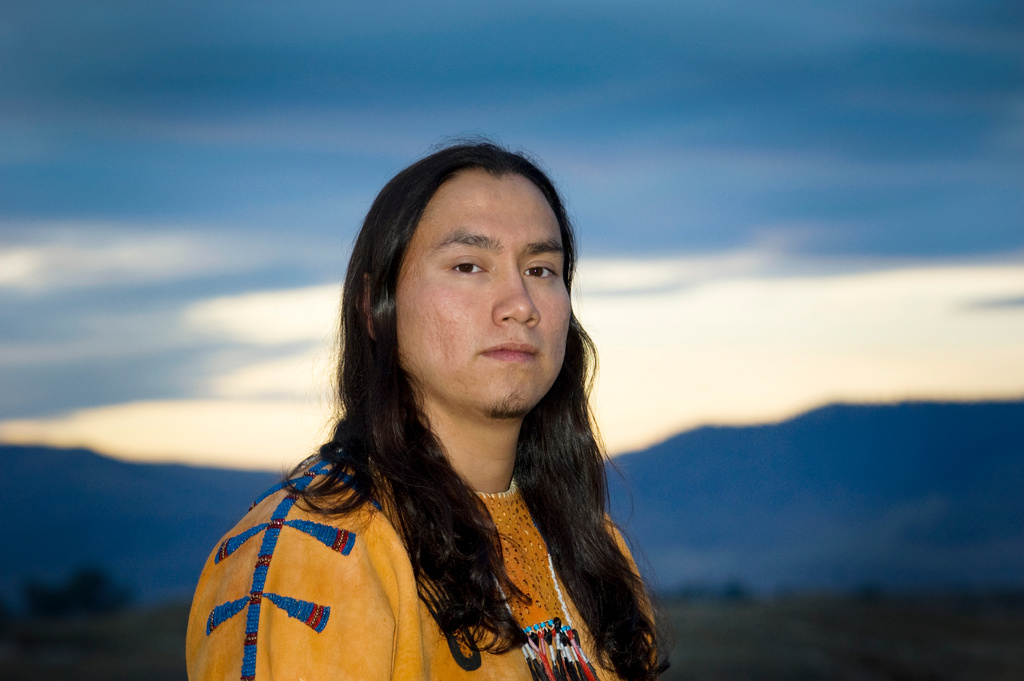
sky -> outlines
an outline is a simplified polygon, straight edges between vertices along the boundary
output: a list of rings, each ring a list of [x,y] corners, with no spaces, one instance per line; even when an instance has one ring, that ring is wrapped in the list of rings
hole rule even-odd
[[[578,229],[582,261],[573,303],[602,357],[595,406],[610,454],[639,449],[695,425],[772,422],[831,401],[1019,399],[1024,396],[1024,8],[1014,1],[717,2],[311,2],[76,2],[11,0],[0,10],[0,441],[89,447],[128,459],[279,469],[301,460],[323,439],[331,416],[330,371],[340,283],[355,233],[376,192],[395,172],[453,136],[484,135],[538,156],[566,195]]]

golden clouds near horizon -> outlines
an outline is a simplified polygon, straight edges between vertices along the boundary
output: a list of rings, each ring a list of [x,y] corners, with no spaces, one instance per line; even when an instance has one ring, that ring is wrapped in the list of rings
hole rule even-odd
[[[1024,305],[1008,305],[1024,296],[1024,266],[918,268],[833,276],[734,277],[649,293],[581,299],[581,318],[597,343],[602,357],[596,409],[612,453],[643,448],[683,430],[705,424],[745,424],[777,421],[830,402],[891,402],[916,399],[933,400],[1015,399],[1024,396]]]
[[[842,274],[791,275],[766,273],[766,264],[746,256],[721,259],[597,260],[582,262],[576,301],[577,314],[598,345],[601,359],[595,406],[609,451],[614,454],[647,446],[684,429],[703,424],[739,424],[775,421],[831,401],[886,402],[910,399],[959,400],[1014,399],[1024,394],[1024,264],[907,267]],[[197,303],[182,311],[181,324],[224,345],[259,349],[258,354],[217,354],[196,399],[159,400],[110,405],[47,417],[0,422],[0,441],[89,447],[124,458],[272,469],[287,467],[312,452],[327,432],[333,331],[339,286],[332,285],[219,298]]]
[[[287,470],[313,452],[326,432],[327,412],[308,411],[306,405],[288,401],[196,400],[143,401],[79,410],[69,414],[47,419],[25,419],[0,422],[0,441],[16,444],[41,444],[59,447],[86,447],[122,459],[151,462],[168,462],[245,469]]]

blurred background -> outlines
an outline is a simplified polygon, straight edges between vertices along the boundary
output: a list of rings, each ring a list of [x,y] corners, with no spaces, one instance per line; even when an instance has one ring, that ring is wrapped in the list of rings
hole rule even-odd
[[[805,678],[1021,678],[1024,665],[1024,544],[1024,7],[1006,0],[705,2],[409,3],[10,0],[0,7],[0,473],[6,522],[0,533],[0,663],[18,678],[183,677],[180,641],[191,588],[207,553],[259,492],[318,446],[328,426],[333,335],[340,285],[352,240],[377,190],[399,169],[454,136],[483,135],[538,156],[569,199],[582,249],[574,306],[602,353],[595,405],[612,461],[612,505],[676,627],[673,678]]]

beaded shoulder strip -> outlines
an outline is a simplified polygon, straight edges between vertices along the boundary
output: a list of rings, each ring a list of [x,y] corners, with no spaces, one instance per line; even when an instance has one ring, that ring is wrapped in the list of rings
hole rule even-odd
[[[281,609],[290,617],[298,620],[319,635],[328,626],[332,607],[292,597],[263,591],[281,530],[288,528],[305,533],[329,549],[346,556],[350,554],[356,539],[355,533],[329,525],[300,519],[288,520],[287,515],[299,497],[294,493],[288,493],[278,504],[272,514],[270,522],[259,524],[222,542],[214,558],[214,563],[218,564],[227,559],[247,541],[262,532],[263,537],[254,568],[251,588],[246,596],[215,606],[208,617],[206,632],[208,637],[223,623],[246,610],[246,620],[240,681],[255,681],[259,625],[262,603],[266,601]],[[327,472],[330,465],[320,462],[298,477],[274,486],[252,504],[250,510],[263,500],[289,483],[298,491],[304,490],[314,478]]]

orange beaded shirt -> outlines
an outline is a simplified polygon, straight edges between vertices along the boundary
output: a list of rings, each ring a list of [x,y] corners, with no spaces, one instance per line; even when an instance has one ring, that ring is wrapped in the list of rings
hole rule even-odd
[[[419,597],[415,576],[401,539],[383,512],[369,504],[346,516],[326,518],[302,507],[284,488],[263,496],[212,552],[199,579],[190,615],[186,648],[188,675],[194,681],[214,679],[251,680],[286,678],[306,681],[460,679],[479,681],[532,680],[548,670],[525,650],[496,655],[482,651],[473,669],[455,659],[450,644]],[[553,577],[545,546],[517,489],[483,498],[499,531],[506,568],[514,584],[527,596],[527,601],[514,600],[508,605],[524,629],[556,618],[579,627],[577,646],[562,651],[570,659],[578,652],[597,664],[593,645],[567,594]],[[603,681],[617,679],[612,671],[597,665],[596,674]],[[558,654],[547,650],[549,666],[558,661]],[[312,478],[322,472],[314,466],[303,478]]]

